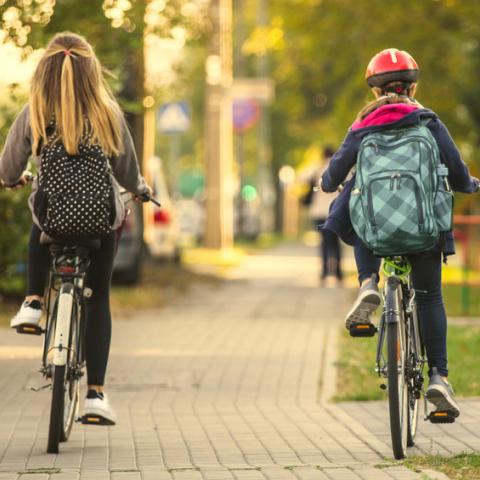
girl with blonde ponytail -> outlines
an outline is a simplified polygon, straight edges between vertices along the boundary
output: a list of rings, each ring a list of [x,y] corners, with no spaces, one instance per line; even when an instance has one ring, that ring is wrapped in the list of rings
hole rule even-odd
[[[119,186],[131,192],[138,199],[150,191],[140,173],[132,139],[119,106],[104,78],[101,65],[90,44],[81,36],[68,32],[54,35],[40,60],[32,78],[29,102],[18,115],[9,132],[0,160],[0,181],[17,188],[26,184],[30,174],[25,171],[30,155],[37,167],[38,176],[34,179],[29,204],[32,211],[33,225],[30,237],[27,283],[27,296],[18,313],[11,321],[11,328],[24,324],[38,324],[42,315],[44,289],[50,262],[48,247],[39,243],[43,226],[35,207],[41,190],[42,167],[47,167],[52,158],[50,153],[45,154],[47,147],[58,146],[58,151],[66,151],[62,161],[71,163],[71,168],[75,168],[76,162],[92,162],[92,158],[87,158],[81,153],[93,149],[107,159],[112,202],[111,209],[111,223],[106,234],[101,239],[101,247],[91,252],[91,262],[87,274],[87,286],[93,290],[92,298],[86,299],[86,357],[88,390],[83,412],[101,417],[100,424],[114,425],[117,417],[103,390],[111,337],[111,317],[109,303],[109,292],[115,247],[119,230],[125,218],[125,207],[120,197]],[[59,178],[53,181],[61,184],[65,179]]]

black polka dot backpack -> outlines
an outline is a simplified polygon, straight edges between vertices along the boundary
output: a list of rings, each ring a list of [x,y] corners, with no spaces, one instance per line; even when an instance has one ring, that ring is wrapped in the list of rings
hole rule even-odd
[[[99,145],[90,143],[87,136],[79,146],[77,155],[69,155],[61,141],[49,140],[41,149],[41,158],[37,192],[35,196],[34,211],[44,232],[53,237],[62,238],[102,237],[111,232],[113,221],[115,217],[110,161]]]

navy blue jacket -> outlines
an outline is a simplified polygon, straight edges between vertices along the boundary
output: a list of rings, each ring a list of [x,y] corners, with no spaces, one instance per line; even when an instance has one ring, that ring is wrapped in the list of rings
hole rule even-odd
[[[364,136],[370,132],[418,124],[422,118],[431,118],[428,126],[439,147],[442,162],[449,170],[449,182],[453,190],[464,193],[472,193],[478,190],[478,180],[470,175],[468,168],[462,160],[458,150],[446,127],[434,112],[428,109],[420,108],[408,114],[399,120],[384,124],[355,129],[351,127],[339,149],[332,158],[327,169],[323,174],[321,187],[324,192],[334,192],[347,177],[349,173],[356,163],[359,146]],[[331,204],[328,219],[318,228],[332,230],[346,243],[353,246],[361,245],[361,241],[356,234],[351,223],[349,209],[349,201],[351,190],[355,181],[354,176],[345,185],[341,193]],[[455,246],[452,232],[442,235],[439,247],[445,255],[455,254]]]

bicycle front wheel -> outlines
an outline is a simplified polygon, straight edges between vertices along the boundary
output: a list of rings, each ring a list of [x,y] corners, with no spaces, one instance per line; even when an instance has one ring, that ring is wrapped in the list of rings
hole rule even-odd
[[[405,378],[405,364],[406,360],[405,343],[404,317],[400,295],[400,286],[396,284],[396,288],[389,289],[385,303],[385,310],[387,314],[387,369],[388,391],[390,424],[393,454],[396,459],[404,458],[406,454],[409,424],[408,385]],[[394,314],[395,318],[390,317]]]
[[[50,324],[49,331],[49,343],[50,359],[53,365],[52,386],[52,396],[47,449],[47,453],[59,453],[59,442],[67,440],[71,430],[78,409],[79,397],[78,356],[79,328],[76,307],[72,284],[64,284],[61,288]]]
[[[423,352],[416,308],[414,303],[412,312],[408,319],[406,327],[407,337],[406,345],[407,349],[406,355],[410,374],[408,380],[408,399],[409,415],[407,445],[409,447],[413,446],[418,424],[419,408],[421,389],[421,385],[423,382],[423,364],[422,362]]]
[[[47,453],[59,453],[59,443],[61,438],[63,423],[64,401],[65,387],[66,365],[62,366],[55,366],[52,381],[52,396],[50,416],[50,421],[48,438]]]

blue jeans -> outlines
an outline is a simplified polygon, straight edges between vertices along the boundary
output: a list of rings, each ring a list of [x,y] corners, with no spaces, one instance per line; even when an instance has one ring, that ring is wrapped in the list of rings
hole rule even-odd
[[[421,333],[425,347],[429,366],[429,376],[432,367],[437,367],[439,375],[448,376],[447,361],[447,319],[442,295],[441,286],[442,254],[438,252],[427,252],[419,255],[413,255],[409,257],[412,267],[411,279],[416,293],[417,310]],[[355,257],[360,282],[376,273],[378,279],[381,260],[364,246],[354,248]]]

